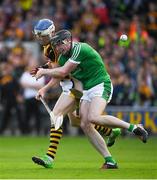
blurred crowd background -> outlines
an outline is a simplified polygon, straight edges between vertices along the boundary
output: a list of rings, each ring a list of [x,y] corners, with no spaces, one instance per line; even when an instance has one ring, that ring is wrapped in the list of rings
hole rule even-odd
[[[35,23],[42,18],[48,18],[54,21],[57,30],[64,29],[68,29],[72,32],[74,41],[79,41],[86,42],[98,50],[102,57],[110,75],[113,83],[114,89],[113,97],[110,105],[131,106],[157,106],[157,42],[157,1],[145,0],[56,0],[1,0],[0,3],[0,117],[0,134],[3,134],[9,127],[9,123],[12,123],[12,134],[14,134],[14,124],[11,119],[16,118],[20,133],[25,134],[30,134],[33,130],[37,134],[47,132],[48,126],[43,123],[42,118],[44,119],[43,106],[34,98],[38,89],[46,83],[49,79],[43,79],[36,81],[30,76],[29,71],[35,67],[45,63],[47,61],[42,52],[42,48],[35,41],[32,34],[32,30]],[[50,105],[54,105],[61,92],[60,87],[55,87],[49,92],[48,97]],[[125,46],[120,44],[119,40],[120,34],[128,34],[129,40]],[[31,44],[29,49],[24,43]],[[44,122],[48,124],[48,119]]]

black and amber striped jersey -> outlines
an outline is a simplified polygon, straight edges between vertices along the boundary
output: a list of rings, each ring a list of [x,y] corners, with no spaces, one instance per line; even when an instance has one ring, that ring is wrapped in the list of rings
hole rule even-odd
[[[58,59],[57,61],[58,57],[58,56],[55,50],[51,44],[47,44],[49,45],[43,46],[44,48],[44,55],[49,58],[52,62],[57,63]]]

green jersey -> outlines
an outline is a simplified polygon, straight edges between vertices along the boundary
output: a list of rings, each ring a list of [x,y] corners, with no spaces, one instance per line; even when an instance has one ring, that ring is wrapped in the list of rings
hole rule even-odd
[[[65,55],[60,55],[58,59],[58,62],[60,66],[62,66],[68,61],[78,64],[78,65],[75,70],[71,72],[71,76],[81,81],[83,85],[83,89],[86,90],[87,90],[103,82],[106,83],[110,82],[110,78],[109,74],[108,74],[102,59],[101,57],[96,50],[95,50],[90,46],[88,44],[79,42],[75,43],[73,41],[72,48],[70,53],[71,54],[67,56]]]

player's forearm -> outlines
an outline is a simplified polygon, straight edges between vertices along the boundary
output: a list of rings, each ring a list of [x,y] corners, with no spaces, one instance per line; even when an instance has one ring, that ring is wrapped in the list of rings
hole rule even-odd
[[[44,75],[53,76],[51,77],[63,79],[64,78],[68,75],[63,69],[62,67],[57,67],[59,68],[52,69],[48,69],[44,70]]]
[[[78,65],[77,63],[72,63],[68,61],[69,62],[66,62],[64,66],[52,69],[39,69],[39,70],[36,75],[36,79],[38,79],[43,76],[46,75],[56,78],[58,78],[63,79],[73,71]]]
[[[52,78],[44,87],[47,92],[50,88],[54,87],[58,82],[59,84],[60,79]]]

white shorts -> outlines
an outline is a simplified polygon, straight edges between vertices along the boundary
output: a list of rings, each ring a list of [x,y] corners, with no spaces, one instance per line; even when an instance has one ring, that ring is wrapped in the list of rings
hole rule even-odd
[[[73,88],[74,84],[72,80],[68,79],[64,80],[63,79],[60,83],[61,89],[62,87],[63,94],[68,95],[72,94],[71,93],[70,89],[71,90]]]
[[[104,98],[107,102],[108,103],[109,103],[112,97],[113,92],[113,88],[112,83],[108,84],[110,87],[106,88],[105,87],[104,83],[100,83],[102,84],[99,84],[95,86],[88,90],[84,90],[83,92],[83,96],[82,96],[81,100],[85,100],[91,102],[94,97],[100,97]]]

